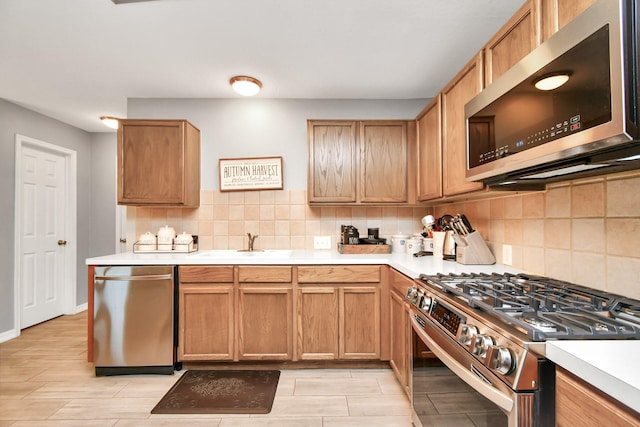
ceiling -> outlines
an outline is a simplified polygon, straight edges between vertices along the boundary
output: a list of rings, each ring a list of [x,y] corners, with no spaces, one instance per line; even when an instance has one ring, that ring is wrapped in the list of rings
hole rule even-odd
[[[260,79],[264,86],[257,98],[400,99],[431,98],[455,75],[525,1],[518,0],[160,0],[116,5],[110,0],[0,0],[0,97],[90,132],[109,131],[98,119],[100,115],[127,116],[127,98],[235,98],[228,81],[234,75],[248,75]]]

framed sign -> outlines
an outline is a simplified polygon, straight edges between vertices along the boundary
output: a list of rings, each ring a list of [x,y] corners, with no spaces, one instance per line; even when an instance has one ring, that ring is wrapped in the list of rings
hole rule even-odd
[[[277,157],[232,158],[223,158],[219,159],[219,169],[220,191],[237,191],[262,190],[283,189],[282,156]]]

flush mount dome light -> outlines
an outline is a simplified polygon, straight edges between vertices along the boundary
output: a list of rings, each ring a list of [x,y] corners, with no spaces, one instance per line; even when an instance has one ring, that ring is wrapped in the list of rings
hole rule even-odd
[[[230,79],[230,83],[234,91],[243,96],[251,96],[255,95],[259,92],[262,87],[262,83],[258,80],[254,78],[247,76],[235,76]]]
[[[543,76],[534,81],[534,85],[537,89],[547,91],[556,89],[565,84],[569,79],[571,73],[565,72],[561,72]]]
[[[108,116],[101,116],[100,119],[106,126],[113,129],[117,129],[118,127],[118,123],[119,119],[114,117]]]

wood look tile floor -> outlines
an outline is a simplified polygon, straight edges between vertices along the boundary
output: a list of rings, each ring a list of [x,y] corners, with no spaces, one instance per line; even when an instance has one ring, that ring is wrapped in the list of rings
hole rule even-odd
[[[258,415],[151,415],[150,411],[178,379],[181,372],[171,375],[147,375],[95,377],[92,364],[86,362],[86,312],[71,316],[63,316],[22,331],[21,337],[0,344],[0,427],[135,427],[180,426],[213,427],[411,427],[410,403],[390,369],[322,369],[282,370],[271,413]]]

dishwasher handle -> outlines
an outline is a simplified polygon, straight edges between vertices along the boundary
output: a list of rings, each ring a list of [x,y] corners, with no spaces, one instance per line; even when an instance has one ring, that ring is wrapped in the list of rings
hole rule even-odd
[[[159,275],[121,276],[109,275],[105,276],[101,275],[102,276],[94,276],[94,280],[115,281],[130,281],[134,280],[137,281],[158,280],[173,279],[173,274],[161,274]]]

